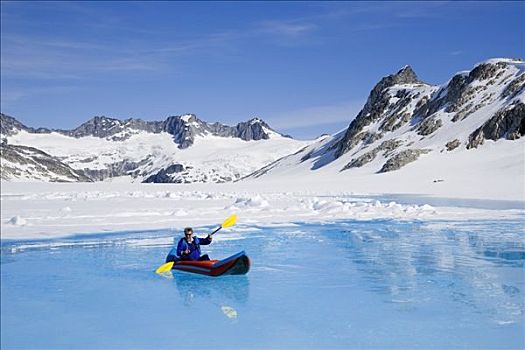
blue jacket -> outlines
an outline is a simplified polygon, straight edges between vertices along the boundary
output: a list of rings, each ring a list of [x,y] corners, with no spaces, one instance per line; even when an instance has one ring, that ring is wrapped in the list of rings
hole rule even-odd
[[[177,257],[181,260],[192,260],[194,261],[199,259],[201,255],[200,245],[208,245],[211,243],[211,239],[207,237],[203,238],[193,237],[193,242],[189,244],[184,236],[178,241],[177,247],[173,247],[169,253],[167,260],[171,257]],[[190,254],[182,254],[186,249],[190,249]]]

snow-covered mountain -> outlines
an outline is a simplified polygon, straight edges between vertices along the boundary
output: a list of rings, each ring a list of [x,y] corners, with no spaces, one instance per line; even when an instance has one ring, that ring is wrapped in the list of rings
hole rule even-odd
[[[491,59],[476,65],[472,70],[458,73],[443,85],[431,85],[421,81],[409,65],[381,79],[372,90],[364,107],[346,129],[334,135],[325,135],[313,141],[298,141],[276,132],[260,119],[255,118],[232,127],[218,123],[207,123],[190,114],[170,117],[163,121],[146,122],[139,119],[120,120],[106,117],[96,117],[72,130],[33,129],[6,115],[1,115],[0,131],[6,143],[2,148],[2,179],[45,179],[53,181],[95,181],[127,176],[131,181],[188,183],[197,182],[227,182],[242,179],[257,179],[295,184],[300,182],[309,186],[337,182],[351,183],[355,188],[389,192],[395,182],[400,190],[407,192],[417,185],[426,193],[429,182],[455,181],[454,190],[466,185],[482,187],[505,182],[505,191],[509,192],[522,185],[525,147],[525,96],[525,61],[518,59]],[[27,163],[39,164],[38,170]],[[48,164],[47,170],[42,170],[42,164]]]
[[[83,172],[78,172],[54,157],[44,152],[32,147],[10,145],[4,142],[0,145],[1,163],[1,179],[6,180],[13,178],[19,178],[30,177],[36,180],[51,182],[71,182],[80,181],[87,182],[92,181],[81,173]]]
[[[232,127],[218,123],[210,124],[199,119],[194,115],[172,116],[163,121],[145,121],[138,119],[122,120],[104,117],[95,117],[72,130],[52,130],[43,128],[35,129],[24,125],[12,117],[2,114],[0,123],[3,142],[2,153],[2,178],[7,180],[96,181],[125,176],[133,181],[186,183],[195,182],[226,182],[236,180],[277,159],[307,145],[309,141],[298,141],[274,131],[262,119],[254,118]],[[40,162],[45,153],[48,167],[27,166]],[[58,175],[54,171],[62,168]],[[64,175],[69,171],[71,176]]]
[[[518,59],[491,59],[477,65],[470,71],[457,73],[445,84],[436,86],[421,82],[409,65],[404,67],[396,73],[383,78],[372,90],[363,108],[347,129],[335,135],[323,138],[292,155],[283,158],[246,177],[270,179],[285,175],[301,176],[315,174],[326,177],[341,176],[350,181],[353,177],[367,176],[370,181],[376,176],[406,167],[411,171],[422,174],[431,165],[440,171],[434,171],[437,182],[449,165],[459,170],[464,159],[475,159],[480,169],[470,169],[473,173],[481,169],[499,168],[503,171],[513,168],[507,175],[519,173],[519,164],[524,160],[514,157],[525,154],[523,138],[519,140],[525,133],[525,61]],[[427,159],[422,166],[417,165],[423,159]],[[495,159],[499,159],[498,163],[489,163]]]

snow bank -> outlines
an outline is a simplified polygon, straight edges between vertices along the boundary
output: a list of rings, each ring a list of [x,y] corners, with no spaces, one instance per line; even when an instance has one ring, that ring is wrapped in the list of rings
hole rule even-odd
[[[463,201],[461,208],[446,204],[433,204],[420,199],[417,203],[390,198],[386,199],[344,191],[315,189],[298,190],[289,185],[255,188],[245,184],[203,185],[166,185],[103,183],[80,184],[20,183],[2,183],[1,204],[1,223],[2,239],[50,238],[82,233],[115,232],[129,230],[173,229],[178,231],[187,226],[199,227],[217,225],[230,215],[237,214],[239,218],[236,226],[228,229],[234,232],[240,225],[255,226],[281,225],[292,227],[294,222],[330,222],[336,220],[364,220],[383,219],[406,220],[462,220],[488,218],[522,218],[525,212],[522,206],[512,205],[504,210],[468,208]]]
[[[269,203],[259,195],[257,195],[252,198],[247,198],[241,197],[236,199],[234,204],[232,205],[227,208],[231,209],[256,208],[254,209],[260,208],[260,209],[269,207]]]

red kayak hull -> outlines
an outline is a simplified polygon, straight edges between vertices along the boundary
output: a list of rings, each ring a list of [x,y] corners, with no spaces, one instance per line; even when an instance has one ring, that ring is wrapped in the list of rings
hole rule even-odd
[[[172,269],[182,271],[200,274],[215,277],[225,275],[239,275],[246,274],[249,270],[251,262],[248,256],[247,256],[244,251],[222,260],[196,261],[181,261],[175,262]]]

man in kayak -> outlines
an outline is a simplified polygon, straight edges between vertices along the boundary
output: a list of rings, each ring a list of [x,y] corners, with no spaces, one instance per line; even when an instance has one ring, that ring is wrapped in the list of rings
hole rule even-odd
[[[205,238],[193,237],[193,230],[190,226],[184,229],[184,233],[185,237],[181,238],[178,243],[177,247],[173,247],[166,258],[166,262],[177,261],[181,260],[190,261],[201,261],[210,260],[207,254],[201,256],[200,245],[209,245],[212,241],[212,237],[213,236],[209,235]]]

